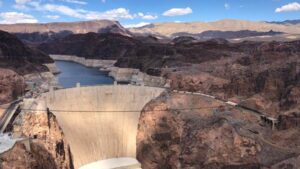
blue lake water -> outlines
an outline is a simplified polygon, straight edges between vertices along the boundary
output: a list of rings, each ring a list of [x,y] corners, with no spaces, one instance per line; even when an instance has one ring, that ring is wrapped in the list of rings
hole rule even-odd
[[[76,83],[80,83],[82,85],[88,85],[109,84],[113,84],[114,81],[113,78],[109,77],[106,72],[99,71],[98,69],[94,68],[87,67],[77,63],[68,61],[55,61],[56,66],[58,67],[61,72],[61,73],[57,75],[58,80],[61,86],[65,88],[75,87]]]

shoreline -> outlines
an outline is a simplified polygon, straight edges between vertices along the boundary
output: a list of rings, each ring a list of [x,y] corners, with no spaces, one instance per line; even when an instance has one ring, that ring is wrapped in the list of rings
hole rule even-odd
[[[90,59],[82,58],[77,56],[71,55],[58,55],[50,54],[50,56],[53,60],[70,61],[81,64],[88,67],[97,68],[99,69],[99,71],[107,72],[110,77],[114,78],[114,80],[120,83],[129,83],[139,85],[144,85],[162,87],[166,87],[167,83],[166,79],[162,77],[152,76],[142,72],[140,70],[131,68],[123,68],[115,67],[114,64],[118,61],[114,60],[106,60]]]

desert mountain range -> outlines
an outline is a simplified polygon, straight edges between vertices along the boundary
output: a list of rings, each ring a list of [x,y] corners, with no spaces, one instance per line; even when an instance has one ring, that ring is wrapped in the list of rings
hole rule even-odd
[[[70,31],[76,34],[83,33],[93,32],[100,33],[118,33],[124,35],[128,35],[128,31],[121,26],[118,21],[102,20],[99,20],[95,21],[91,21],[69,22],[61,22],[53,23],[25,24],[0,24],[0,30],[6,31],[12,33],[33,33],[37,32],[41,33],[52,32],[57,33],[65,31]]]
[[[116,33],[127,36],[136,35],[152,35],[164,37],[176,37],[180,34],[198,34],[209,31],[221,31],[225,32],[224,38],[229,37],[226,34],[227,31],[231,31],[230,34],[233,32],[244,31],[268,32],[270,31],[279,32],[290,35],[300,35],[300,24],[297,20],[293,21],[273,22],[259,22],[239,20],[231,20],[227,19],[213,22],[188,22],[176,23],[172,22],[164,23],[156,23],[147,25],[142,27],[125,29],[118,21],[102,20],[92,21],[72,22],[50,23],[42,24],[44,23],[36,24],[9,24],[11,25],[4,24],[0,25],[0,30],[6,31],[12,33],[20,33],[24,34],[41,33],[59,33],[68,31],[72,33],[77,34],[92,32],[99,33]],[[250,32],[244,32],[248,34]],[[262,36],[261,32],[259,35]],[[240,37],[244,37],[243,35]]]
[[[138,28],[133,28],[128,30],[134,33],[138,33],[142,34],[146,33],[151,34],[155,34],[167,36],[171,36],[176,33],[181,32],[191,33],[193,34],[200,33],[211,30],[218,31],[237,31],[246,30],[262,32],[266,32],[272,30],[278,32],[282,32],[290,34],[300,34],[300,24],[281,24],[261,22],[257,22],[238,20],[222,20],[214,22],[199,22],[177,23],[172,22],[166,23],[157,23]]]

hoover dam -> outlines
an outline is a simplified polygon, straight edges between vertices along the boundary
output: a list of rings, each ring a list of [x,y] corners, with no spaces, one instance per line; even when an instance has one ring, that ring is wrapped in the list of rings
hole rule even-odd
[[[267,21],[254,22],[234,20],[215,21],[208,24],[207,30],[201,30],[201,22],[170,23],[152,24],[130,29],[124,28],[116,21],[95,21],[87,22],[44,24],[40,25],[31,23],[26,28],[35,28],[52,25],[52,31],[10,31],[26,24],[4,25],[9,32],[0,31],[0,169],[192,169],[300,169],[300,37],[291,29],[300,28],[300,20],[274,21]],[[37,2],[16,2],[6,9],[15,8],[19,4],[29,9],[24,15],[34,19],[39,7],[47,10],[35,18],[42,22],[41,15],[54,16],[45,8],[64,6],[75,10],[83,16],[91,14],[108,14],[112,11],[125,12],[139,20],[152,17],[159,18],[173,15],[174,7],[167,11],[157,11],[157,16],[146,11],[133,10],[121,8],[103,11],[88,9],[91,5],[79,6],[81,2],[62,2],[58,4],[46,0]],[[278,8],[271,4],[275,11],[282,10],[293,5],[300,5],[296,3],[281,6],[281,2],[277,2]],[[193,12],[198,10],[179,4],[179,9]],[[58,10],[52,10],[59,13],[59,22],[64,21],[64,14]],[[20,13],[20,9],[15,12],[11,11],[6,13],[10,16]],[[234,8],[238,6],[232,2],[225,6]],[[168,32],[164,29],[174,26],[174,31]],[[264,31],[256,28],[269,25]],[[223,2],[211,6],[224,6]],[[279,27],[290,30],[280,32]],[[124,24],[126,18],[119,18]],[[85,28],[93,26],[92,31]],[[19,19],[6,19],[15,21]]]
[[[96,161],[115,158],[129,157],[136,158],[136,139],[138,124],[140,113],[144,106],[151,100],[159,96],[165,90],[162,88],[127,85],[103,85],[101,86],[80,87],[57,90],[51,90],[47,93],[43,94],[36,108],[51,111],[56,117],[63,131],[72,151],[74,167],[79,168],[85,165]]]

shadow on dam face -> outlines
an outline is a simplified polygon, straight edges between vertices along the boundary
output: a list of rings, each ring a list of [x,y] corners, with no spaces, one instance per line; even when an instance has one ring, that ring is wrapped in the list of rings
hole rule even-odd
[[[124,85],[108,85],[104,86],[82,87],[51,91],[45,95],[46,105],[56,116],[59,123],[65,135],[66,139],[69,143],[73,156],[73,160],[75,168],[78,168],[89,163],[101,160],[120,157],[136,157],[136,137],[140,112],[145,105],[151,100],[159,96],[165,89],[160,88],[140,86]],[[58,111],[60,110],[68,110],[66,111]]]

